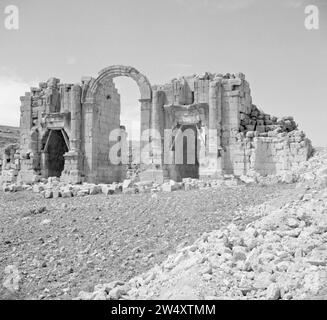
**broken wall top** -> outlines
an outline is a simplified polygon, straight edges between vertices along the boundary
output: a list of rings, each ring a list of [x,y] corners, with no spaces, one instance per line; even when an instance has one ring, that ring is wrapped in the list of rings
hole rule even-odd
[[[194,104],[209,103],[209,86],[211,81],[216,81],[221,83],[224,92],[239,90],[239,94],[245,95],[245,91],[249,93],[249,86],[243,73],[229,74],[231,73],[224,74],[207,72],[203,74],[196,74],[189,76],[185,76],[178,78],[174,78],[170,82],[163,85],[152,86],[153,90],[157,90],[164,91],[166,95],[166,99],[165,104],[170,105],[187,105]]]

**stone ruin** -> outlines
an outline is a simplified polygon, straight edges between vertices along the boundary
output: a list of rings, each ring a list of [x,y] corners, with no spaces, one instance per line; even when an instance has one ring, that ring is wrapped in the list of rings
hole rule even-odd
[[[114,85],[113,78],[120,76],[132,77],[138,85],[141,93],[140,105],[141,119],[140,128],[142,138],[139,147],[146,156],[147,161],[141,162],[139,176],[141,180],[161,182],[167,179],[180,181],[184,178],[216,179],[225,175],[233,175],[237,176],[259,174],[264,176],[282,174],[295,169],[308,159],[312,152],[311,143],[298,128],[292,117],[285,117],[278,119],[263,112],[252,103],[251,93],[249,84],[243,73],[231,74],[215,74],[207,73],[174,79],[167,84],[151,86],[147,78],[133,67],[117,65],[101,70],[97,78],[85,77],[77,84],[61,84],[59,79],[51,78],[21,97],[20,136],[20,145],[11,145],[4,149],[1,177],[2,182],[23,182],[29,184],[51,176],[60,177],[61,181],[69,183],[109,183],[121,181],[126,177],[127,167],[121,161],[115,162],[109,157],[111,148],[127,139],[124,126],[120,122],[120,96]],[[116,128],[122,135],[110,140],[109,136]],[[192,132],[194,139],[185,139],[185,132]],[[194,154],[194,161],[190,163],[187,156]],[[177,159],[176,155],[181,148],[182,159]],[[116,154],[122,157],[121,150]]]

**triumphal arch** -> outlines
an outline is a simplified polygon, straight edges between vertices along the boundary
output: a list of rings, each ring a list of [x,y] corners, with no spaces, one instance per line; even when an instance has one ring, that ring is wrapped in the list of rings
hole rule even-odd
[[[6,181],[13,180],[32,182],[44,178],[55,176],[69,183],[91,182],[96,183],[107,183],[124,180],[126,173],[126,164],[123,158],[126,153],[124,146],[128,140],[124,127],[120,120],[120,96],[113,82],[114,77],[126,76],[136,81],[140,91],[139,109],[141,114],[139,152],[140,167],[139,174],[141,180],[162,181],[169,178],[180,182],[185,177],[200,178],[219,178],[226,174],[232,174],[237,176],[254,173],[265,175],[282,173],[297,167],[311,155],[311,143],[298,128],[292,117],[278,118],[265,113],[253,104],[249,84],[242,73],[231,74],[207,73],[176,78],[163,85],[151,85],[147,77],[134,68],[127,66],[115,65],[101,70],[96,77],[82,77],[81,81],[75,84],[63,84],[56,78],[50,78],[47,82],[43,82],[21,97],[20,136],[20,146],[12,152],[7,148],[3,158],[2,179]]]

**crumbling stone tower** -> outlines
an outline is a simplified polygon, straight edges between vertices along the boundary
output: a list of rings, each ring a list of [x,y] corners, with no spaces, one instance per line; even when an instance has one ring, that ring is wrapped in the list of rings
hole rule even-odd
[[[57,176],[68,183],[79,183],[85,181],[97,183],[107,183],[124,179],[125,175],[125,167],[120,161],[116,162],[109,156],[114,147],[124,142],[124,128],[120,122],[120,96],[113,83],[113,79],[118,76],[128,76],[135,80],[139,87],[141,95],[140,103],[141,121],[140,125],[142,137],[140,147],[147,160],[142,166],[141,179],[161,181],[166,178],[179,181],[186,177],[201,178],[216,178],[226,174],[233,174],[239,176],[246,174],[258,174],[267,175],[287,172],[307,160],[311,153],[311,143],[297,127],[292,117],[277,118],[266,114],[253,105],[249,84],[242,73],[224,75],[207,73],[174,79],[167,84],[151,86],[147,78],[133,67],[113,66],[101,70],[97,78],[85,77],[77,84],[60,84],[59,79],[53,78],[35,88],[21,97],[20,146],[7,160],[2,172],[2,181],[16,180],[30,183],[44,177]],[[8,174],[7,170],[11,161],[16,161],[15,171]],[[113,138],[112,132],[121,133]],[[189,161],[189,155],[193,156],[193,161]]]

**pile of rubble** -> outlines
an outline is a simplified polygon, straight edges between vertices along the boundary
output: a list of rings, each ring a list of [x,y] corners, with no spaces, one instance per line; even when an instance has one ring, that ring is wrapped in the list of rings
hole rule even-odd
[[[220,179],[210,180],[205,180],[188,178],[184,178],[182,182],[176,182],[172,180],[168,180],[161,184],[150,181],[141,181],[137,178],[133,177],[126,179],[122,182],[115,182],[111,184],[94,184],[90,183],[76,184],[68,184],[61,181],[56,177],[51,177],[40,181],[31,185],[20,182],[12,183],[2,183],[2,191],[7,192],[15,192],[25,190],[33,190],[33,192],[40,193],[46,198],[70,197],[92,195],[103,193],[103,194],[108,195],[120,193],[133,194],[139,193],[170,192],[180,190],[187,190],[211,188],[226,186],[231,187],[243,184],[255,183],[264,184],[291,183],[299,183],[314,184],[324,176],[324,167],[322,166],[327,160],[327,153],[326,149],[322,149],[315,152],[313,156],[296,170],[289,170],[280,175],[268,175],[264,176],[254,172],[239,177],[225,174]],[[325,183],[323,181],[318,183]]]
[[[273,135],[277,133],[286,133],[291,132],[297,130],[297,125],[294,120],[294,118],[290,116],[279,118],[267,114],[260,110],[257,106],[252,104],[251,109],[249,113],[241,113],[240,126],[240,132],[246,133],[248,137],[252,131],[253,135],[255,133],[260,137],[268,137]]]
[[[293,173],[296,177],[299,184],[303,183],[311,185],[309,186],[314,186],[318,183],[320,186],[324,187],[327,183],[326,179],[327,173],[327,149],[323,148],[316,150],[314,156],[304,163]]]
[[[46,198],[57,198],[62,197],[64,198],[77,197],[89,195],[94,195],[102,193],[106,195],[121,193],[136,193],[141,191],[150,190],[150,186],[155,189],[156,185],[152,183],[134,183],[132,189],[132,180],[126,180],[122,183],[102,184],[93,184],[89,183],[77,184],[68,184],[60,181],[60,179],[55,177],[51,177],[47,179],[44,179],[40,182],[30,185],[20,183],[10,184],[3,184],[3,188],[2,188],[4,192],[14,192],[24,190],[30,190],[36,193],[40,193]]]
[[[156,266],[147,272],[131,279],[125,283],[118,281],[95,286],[94,292],[81,292],[76,299],[272,299],[281,299],[285,300],[294,299],[315,299],[327,297],[327,158],[324,152],[307,164],[305,175],[313,174],[309,180],[302,175],[297,199],[277,209],[271,210],[271,207],[260,205],[251,209],[254,213],[263,216],[242,230],[233,224],[219,230],[204,234],[190,246],[179,248],[175,254],[171,255],[161,264]],[[307,184],[308,180],[312,182],[311,186]]]
[[[51,177],[47,179],[42,179],[42,181],[31,185],[20,183],[4,183],[2,186],[2,192],[15,192],[25,190],[32,190],[33,192],[42,194],[46,198],[54,198],[63,197],[63,198],[79,196],[94,195],[102,193],[108,195],[120,193],[131,194],[141,193],[168,192],[179,190],[187,190],[209,188],[214,187],[218,187],[223,185],[228,186],[237,186],[242,182],[233,176],[227,175],[221,179],[207,181],[203,181],[196,179],[186,178],[181,182],[176,182],[172,180],[165,181],[162,185],[151,181],[141,181],[130,179],[125,179],[122,183],[115,182],[111,184],[94,184],[90,183],[76,184],[68,184],[60,181],[60,179],[56,177]]]

